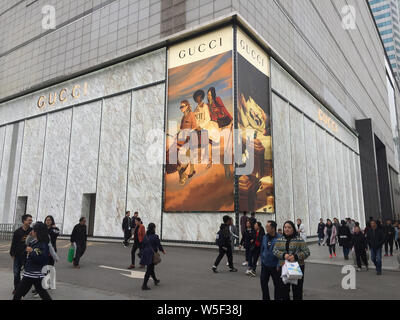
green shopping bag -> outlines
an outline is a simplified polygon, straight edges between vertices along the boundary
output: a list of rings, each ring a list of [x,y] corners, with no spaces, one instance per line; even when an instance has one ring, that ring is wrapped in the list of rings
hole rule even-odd
[[[72,245],[69,249],[68,254],[68,262],[72,263],[75,255],[75,246]]]

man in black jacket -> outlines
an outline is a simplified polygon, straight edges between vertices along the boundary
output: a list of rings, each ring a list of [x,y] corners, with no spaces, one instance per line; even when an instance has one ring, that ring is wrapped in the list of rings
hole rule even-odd
[[[325,235],[324,234],[325,227],[325,223],[324,223],[322,218],[321,217],[320,222],[318,225],[318,231],[317,229],[318,238],[318,245],[321,246],[321,244],[326,245],[322,242],[324,242]]]
[[[129,244],[129,240],[131,237],[131,230],[132,222],[130,216],[130,211],[127,211],[123,220],[122,225],[122,229],[124,233],[124,237],[123,246],[126,248]]]
[[[82,217],[79,221],[79,224],[76,225],[73,230],[70,240],[71,244],[75,243],[76,247],[76,251],[74,260],[73,261],[74,268],[78,269],[80,268],[79,263],[80,259],[83,255],[86,249],[87,237],[87,235],[86,218]]]
[[[387,257],[389,253],[389,246],[390,248],[390,255],[392,258],[393,254],[393,248],[395,237],[395,230],[392,224],[392,222],[389,218],[389,220],[387,220],[386,225],[383,229],[384,230],[385,250],[385,257]]]
[[[377,224],[374,220],[370,222],[371,229],[368,231],[367,235],[367,239],[368,245],[371,251],[371,259],[374,263],[376,267],[377,275],[381,275],[382,273],[382,247],[384,243],[384,234],[382,229],[378,228]]]
[[[22,223],[23,223],[22,227],[16,230],[13,235],[12,242],[10,250],[10,254],[13,260],[14,285],[14,289],[13,294],[15,294],[16,289],[21,280],[21,270],[25,263],[26,259],[26,254],[25,250],[27,246],[26,245],[26,240],[32,229],[31,226],[33,220],[31,215],[27,214],[22,216]]]
[[[221,224],[220,229],[217,236],[217,244],[219,248],[219,254],[212,268],[213,272],[216,273],[218,272],[217,269],[218,266],[225,254],[227,255],[230,271],[231,272],[235,272],[239,271],[233,266],[233,261],[232,246],[230,229],[229,228],[233,221],[229,216],[223,216],[223,224]]]

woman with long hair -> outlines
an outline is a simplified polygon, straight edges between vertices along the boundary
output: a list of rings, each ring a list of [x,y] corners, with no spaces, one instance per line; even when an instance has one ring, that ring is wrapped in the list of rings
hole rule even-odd
[[[245,249],[245,257],[246,259],[243,265],[248,266],[252,265],[251,264],[251,248],[252,240],[254,240],[255,236],[255,231],[251,224],[250,220],[248,219],[247,219],[245,224],[246,228],[243,232],[242,238],[240,244],[239,249],[241,249],[242,245]],[[248,274],[250,270],[247,270],[246,274]]]
[[[248,274],[254,277],[256,276],[256,271],[257,265],[261,250],[261,245],[263,238],[265,234],[265,231],[261,223],[262,222],[256,222],[254,225],[254,230],[255,234],[251,244],[251,258],[249,264],[249,270]]]
[[[143,284],[142,286],[142,290],[151,290],[147,285],[149,279],[151,276],[156,286],[160,283],[160,280],[156,278],[155,272],[154,255],[160,251],[165,255],[165,251],[162,246],[160,240],[159,236],[155,232],[156,226],[153,222],[148,225],[147,231],[142,243],[142,255],[140,264],[146,266],[146,271]]]
[[[305,265],[305,261],[310,255],[310,251],[305,241],[297,233],[295,224],[291,221],[287,221],[284,225],[283,230],[283,236],[276,241],[273,251],[274,255],[279,259],[280,265],[280,273],[282,273],[282,268],[286,261],[293,262],[298,262],[303,273],[303,278],[299,280],[297,285],[292,284],[284,284],[282,278],[280,278],[280,286],[279,295],[281,300],[290,300],[290,287],[292,287],[293,295],[294,300],[303,300],[303,289]]]
[[[60,231],[58,227],[57,229],[53,216],[50,215],[46,217],[44,221],[47,228],[50,239],[50,242],[56,253],[57,251],[57,244],[56,246],[57,239],[60,234]],[[50,255],[48,264],[54,266],[55,261],[54,260],[52,256]]]
[[[327,223],[326,224],[324,233],[325,235],[326,243],[329,249],[330,259],[332,259],[332,253],[336,258],[336,243],[337,229],[330,219],[327,219]]]
[[[47,228],[43,223],[39,222],[34,225],[31,235],[34,238],[26,249],[27,255],[27,260],[25,264],[25,268],[23,278],[18,286],[13,300],[20,300],[28,293],[32,286],[34,286],[36,291],[43,300],[51,300],[51,298],[47,291],[42,286],[42,280],[45,276],[42,272],[43,267],[48,264],[49,252],[49,237]]]

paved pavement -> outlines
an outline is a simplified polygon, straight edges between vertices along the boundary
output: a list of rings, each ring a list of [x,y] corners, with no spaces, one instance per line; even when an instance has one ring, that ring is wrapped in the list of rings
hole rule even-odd
[[[342,266],[347,265],[352,265],[353,263],[352,255],[350,253],[350,260],[345,261],[342,247],[337,246],[336,251],[337,257],[330,259],[329,256],[329,250],[327,246],[318,246],[318,244],[311,244],[309,246],[311,254],[307,262],[309,263],[313,263]],[[396,250],[395,249],[393,257],[382,257],[383,270],[390,271],[395,271],[400,272],[399,262],[398,261],[398,256],[400,253],[400,251]],[[374,268],[373,261],[369,260],[370,267]]]
[[[243,252],[235,253],[234,260],[240,272],[235,274],[230,273],[225,265],[220,264],[220,273],[214,275],[210,269],[217,254],[217,250],[173,247],[166,247],[167,255],[163,257],[162,263],[156,267],[156,274],[161,280],[161,285],[155,288],[150,281],[152,290],[147,292],[141,290],[142,279],[144,274],[141,268],[132,273],[125,268],[130,264],[130,249],[124,249],[120,243],[108,243],[90,242],[86,253],[82,259],[80,270],[75,270],[66,260],[69,243],[62,239],[58,244],[61,260],[57,265],[57,290],[49,292],[53,298],[59,300],[88,300],[92,299],[101,300],[116,299],[120,300],[129,299],[133,300],[144,299],[179,300],[203,299],[214,300],[218,299],[227,300],[259,300],[261,295],[258,277],[252,278],[244,274],[245,268],[240,265],[243,260]],[[362,299],[366,300],[395,299],[400,299],[399,281],[400,273],[390,271],[384,272],[383,276],[377,277],[373,271],[357,273],[357,290],[343,290],[341,286],[343,276],[340,265],[326,265],[318,263],[307,263],[305,275],[305,283],[304,298],[310,300],[341,299]],[[12,283],[11,259],[8,254],[9,243],[0,242],[0,299],[4,300],[11,299]],[[312,255],[316,255],[317,248],[311,245]],[[27,299],[38,299],[28,296]]]

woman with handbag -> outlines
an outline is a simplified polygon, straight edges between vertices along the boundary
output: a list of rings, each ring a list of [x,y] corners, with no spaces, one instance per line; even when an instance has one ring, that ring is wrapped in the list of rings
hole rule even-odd
[[[326,225],[324,233],[325,235],[326,243],[329,249],[330,259],[334,258],[333,257],[332,254],[336,257],[336,243],[337,229],[330,219],[328,219]]]
[[[304,261],[310,256],[310,251],[305,241],[297,233],[295,224],[291,221],[287,221],[284,225],[283,230],[283,236],[276,241],[273,253],[279,260],[280,269],[279,271],[282,275],[282,268],[287,261],[292,263],[297,262],[299,265],[303,274],[303,278],[298,281],[297,285],[288,283],[289,284],[284,284],[282,278],[280,278],[279,299],[282,300],[290,300],[290,288],[292,285],[293,297],[294,300],[303,300],[303,288],[305,265]]]
[[[161,244],[159,237],[155,232],[156,227],[154,223],[150,223],[148,226],[147,231],[142,243],[142,255],[141,259],[140,264],[146,266],[146,271],[143,284],[142,286],[142,290],[151,290],[147,285],[149,279],[151,276],[156,286],[160,283],[160,280],[156,278],[155,271],[155,265],[159,264],[161,261],[160,255],[158,251],[160,251],[164,254],[166,254]]]

